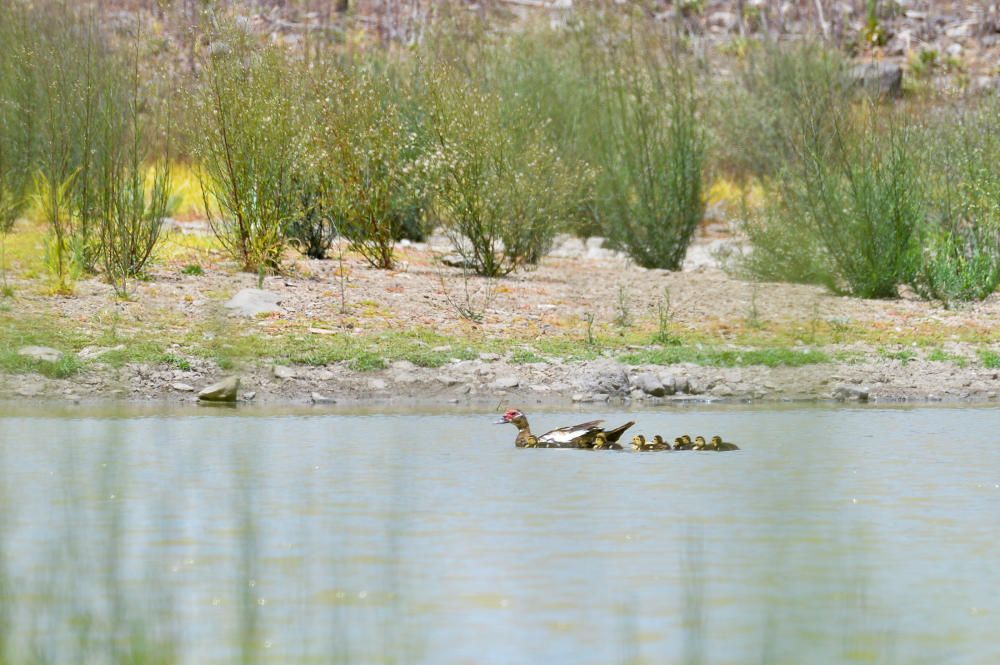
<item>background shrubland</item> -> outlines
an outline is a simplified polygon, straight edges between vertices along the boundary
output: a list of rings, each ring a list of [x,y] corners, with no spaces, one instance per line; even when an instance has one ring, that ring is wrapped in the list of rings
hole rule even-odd
[[[101,8],[43,0],[0,5],[0,31],[6,56],[0,63],[0,226],[5,236],[25,213],[48,228],[45,258],[53,291],[69,292],[80,275],[101,274],[124,297],[155,255],[162,221],[193,197],[222,247],[242,269],[261,274],[282,271],[288,247],[322,259],[339,236],[376,269],[396,267],[396,242],[440,229],[451,238],[467,267],[492,278],[538,262],[559,232],[604,236],[641,266],[677,270],[704,215],[712,186],[723,182],[746,249],[734,268],[755,279],[809,282],[861,297],[896,297],[901,287],[948,304],[987,297],[1000,281],[1000,187],[993,166],[1000,155],[1000,107],[991,96],[951,96],[917,85],[896,100],[857,84],[851,56],[891,48],[894,15],[869,2],[856,28],[838,9],[813,15],[795,3],[779,18],[766,7],[725,18],[733,38],[717,47],[703,37],[723,20],[697,4],[586,2],[556,14],[516,15],[506,3],[484,3],[474,11],[454,3],[417,4],[407,16],[360,1],[301,12],[300,39],[285,39],[279,24],[239,3],[132,9],[111,19]],[[937,75],[930,54],[913,71],[925,81]],[[793,25],[812,25],[811,39],[784,40]],[[953,54],[941,71],[963,72]]]

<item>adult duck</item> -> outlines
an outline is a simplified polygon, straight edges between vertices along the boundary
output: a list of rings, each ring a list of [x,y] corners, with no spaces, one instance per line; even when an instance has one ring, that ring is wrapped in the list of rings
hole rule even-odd
[[[613,429],[605,430],[601,425],[604,420],[596,420],[556,429],[550,431],[537,437],[531,433],[527,418],[520,410],[513,409],[508,411],[494,424],[502,424],[511,423],[517,427],[518,432],[515,442],[515,447],[562,448],[592,448],[598,433],[604,433],[607,442],[615,443],[628,428],[635,424],[633,420]]]

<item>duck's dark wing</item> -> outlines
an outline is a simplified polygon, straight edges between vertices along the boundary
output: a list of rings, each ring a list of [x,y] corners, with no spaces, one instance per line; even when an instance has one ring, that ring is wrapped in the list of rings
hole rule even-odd
[[[618,441],[624,432],[636,423],[634,421],[630,421],[622,425],[613,429],[604,431],[608,442],[614,442]],[[601,422],[600,420],[595,422]]]
[[[595,434],[601,430],[600,424],[604,422],[603,420],[595,420],[576,425],[555,429],[548,432],[538,437],[540,443],[569,444],[576,442],[580,437],[597,435]]]

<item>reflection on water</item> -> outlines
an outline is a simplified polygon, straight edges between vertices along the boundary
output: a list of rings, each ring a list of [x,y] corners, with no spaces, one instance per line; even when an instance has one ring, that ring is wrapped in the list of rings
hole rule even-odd
[[[491,414],[359,416],[340,414],[283,416],[182,414],[113,418],[0,417],[0,565],[0,651],[2,663],[50,662],[505,663],[1000,663],[997,638],[1000,538],[1000,409],[706,409],[639,412],[637,432],[723,434],[744,448],[736,453],[629,453],[514,449],[512,427],[493,427]],[[583,419],[576,413],[548,413],[532,418],[538,431]]]

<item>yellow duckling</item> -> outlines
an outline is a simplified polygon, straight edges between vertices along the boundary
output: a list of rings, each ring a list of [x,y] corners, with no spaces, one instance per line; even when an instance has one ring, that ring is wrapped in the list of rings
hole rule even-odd
[[[594,450],[622,450],[622,446],[615,442],[609,442],[605,433],[600,431],[595,437],[593,447]]]
[[[712,437],[710,444],[712,450],[724,451],[739,450],[739,447],[735,444],[728,442],[724,442],[720,436],[717,435]]]
[[[645,437],[641,434],[637,434],[632,437],[631,446],[633,451],[644,451],[647,444]]]

